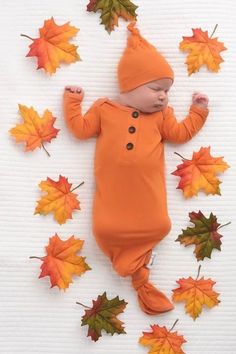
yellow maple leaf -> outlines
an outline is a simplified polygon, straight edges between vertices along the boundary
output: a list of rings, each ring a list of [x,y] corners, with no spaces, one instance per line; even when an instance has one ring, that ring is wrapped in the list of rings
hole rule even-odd
[[[188,68],[188,74],[190,75],[195,72],[199,70],[201,66],[205,64],[210,71],[214,72],[218,72],[220,68],[220,64],[224,61],[221,56],[220,52],[228,49],[224,47],[224,43],[219,42],[217,38],[211,38],[213,34],[209,37],[207,31],[203,32],[200,27],[197,29],[192,29],[193,33],[193,37],[183,37],[183,41],[179,44],[179,48],[183,51],[187,51],[190,52],[185,63],[187,64]],[[216,31],[214,29],[213,33]]]
[[[56,118],[54,118],[49,110],[45,110],[45,111],[41,119],[39,115],[36,110],[32,107],[28,108],[27,106],[21,105],[19,103],[19,110],[24,122],[17,125],[9,131],[11,135],[16,139],[16,142],[25,142],[26,144],[25,151],[32,151],[38,147],[42,147],[46,150],[43,143],[46,142],[51,142],[52,139],[55,138],[60,130],[53,127],[54,121],[55,123]]]
[[[39,214],[46,215],[52,212],[54,215],[54,217],[59,224],[65,223],[68,219],[72,219],[72,211],[76,209],[80,210],[80,203],[77,199],[77,194],[71,192],[75,189],[71,190],[72,184],[68,183],[68,179],[60,175],[59,177],[59,181],[55,181],[47,177],[47,181],[42,181],[39,185],[42,191],[48,193],[42,197],[37,203],[38,203],[34,214]],[[85,182],[82,182],[77,188]]]
[[[152,332],[143,332],[143,336],[139,339],[139,343],[143,345],[143,346],[147,346],[151,347],[149,354],[184,354],[184,353],[181,347],[186,341],[182,335],[178,335],[177,332],[172,332],[172,330],[178,319],[169,331],[164,325],[163,327],[156,325],[151,325]]]
[[[79,55],[76,50],[79,47],[67,42],[72,37],[80,30],[75,27],[70,26],[68,22],[63,25],[57,25],[52,18],[44,21],[44,26],[39,29],[40,34],[39,38],[34,39],[26,35],[21,34],[34,42],[29,46],[30,50],[26,56],[28,57],[35,56],[38,58],[38,65],[37,69],[43,68],[47,72],[51,74],[56,72],[56,69],[60,67],[59,63],[64,62],[68,64],[81,60]]]
[[[179,283],[179,288],[172,290],[173,294],[172,299],[176,302],[186,302],[185,307],[186,312],[195,320],[202,312],[202,308],[205,304],[209,309],[215,306],[221,302],[216,298],[220,295],[212,289],[216,282],[215,282],[210,279],[204,279],[203,276],[200,280],[196,279],[196,280],[191,277],[186,279],[182,278],[175,282]]]

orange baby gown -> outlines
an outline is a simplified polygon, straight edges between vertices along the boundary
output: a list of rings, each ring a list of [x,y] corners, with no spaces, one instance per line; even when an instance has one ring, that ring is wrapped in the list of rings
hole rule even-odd
[[[150,114],[141,112],[136,109],[122,105],[107,98],[98,99],[83,116],[81,112],[81,95],[65,91],[64,98],[64,111],[66,123],[73,134],[80,139],[85,139],[97,136],[95,155],[94,172],[96,186],[93,204],[93,233],[100,248],[110,259],[115,270],[122,276],[131,276],[133,285],[137,292],[140,306],[146,314],[159,314],[173,309],[173,305],[163,293],[148,282],[149,270],[146,266],[150,259],[153,247],[159,243],[170,231],[171,225],[167,209],[164,163],[164,140],[176,143],[184,143],[193,137],[202,127],[209,111],[192,105],[186,118],[178,123],[174,115],[172,108],[168,107],[163,111]]]

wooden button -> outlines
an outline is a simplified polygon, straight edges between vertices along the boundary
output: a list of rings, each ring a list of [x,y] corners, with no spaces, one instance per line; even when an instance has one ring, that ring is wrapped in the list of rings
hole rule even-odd
[[[139,112],[138,111],[134,111],[133,113],[132,111],[132,117],[134,118],[138,118],[139,116]]]
[[[128,143],[126,146],[127,149],[129,150],[133,149],[134,145],[132,143]]]
[[[128,129],[129,133],[134,133],[136,130],[137,129],[133,126],[130,126]]]

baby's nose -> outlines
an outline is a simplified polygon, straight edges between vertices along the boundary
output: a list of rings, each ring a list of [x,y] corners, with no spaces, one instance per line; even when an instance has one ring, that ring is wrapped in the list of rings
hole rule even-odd
[[[159,97],[158,97],[160,101],[164,101],[166,97],[166,95],[164,91],[161,93],[160,93]]]

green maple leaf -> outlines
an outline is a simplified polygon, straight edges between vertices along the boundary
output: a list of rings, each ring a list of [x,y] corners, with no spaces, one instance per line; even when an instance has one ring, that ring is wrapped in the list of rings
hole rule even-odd
[[[182,234],[178,235],[178,238],[174,241],[178,241],[186,246],[196,244],[194,252],[198,261],[202,260],[206,257],[211,258],[211,254],[213,249],[217,249],[221,252],[221,247],[220,247],[222,243],[220,239],[223,236],[218,233],[218,229],[224,225],[220,226],[220,225],[217,221],[217,217],[211,213],[209,217],[210,218],[206,218],[200,210],[198,213],[194,212],[189,213],[190,221],[196,226],[192,227],[188,227],[186,230],[182,230]]]
[[[114,30],[114,25],[118,26],[118,17],[122,17],[126,20],[135,20],[137,16],[135,12],[138,6],[134,5],[130,0],[91,0],[87,6],[87,11],[91,11],[96,12],[101,9],[101,24],[103,24],[108,33]]]
[[[123,322],[120,321],[116,316],[121,313],[122,313],[125,308],[127,304],[124,300],[119,300],[118,296],[110,300],[108,300],[106,296],[106,292],[102,293],[104,294],[98,296],[97,300],[93,300],[93,307],[85,310],[85,314],[82,318],[82,322],[81,326],[88,325],[89,327],[87,336],[90,336],[93,341],[96,341],[102,336],[101,331],[104,330],[108,333],[112,334],[116,333],[120,334],[125,333],[123,326]]]

